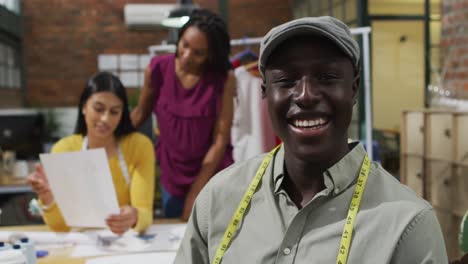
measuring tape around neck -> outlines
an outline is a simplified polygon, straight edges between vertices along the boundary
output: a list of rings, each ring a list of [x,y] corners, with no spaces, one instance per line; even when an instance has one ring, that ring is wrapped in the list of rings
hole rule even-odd
[[[241,221],[255,191],[263,175],[271,160],[281,145],[279,145],[268,153],[261,164],[256,173],[254,177],[244,195],[226,230],[224,234],[223,238],[216,252],[214,257],[213,264],[220,264],[224,255],[237,228],[237,227]]]
[[[346,264],[349,253],[353,231],[354,222],[358,212],[360,205],[361,200],[367,181],[370,169],[370,161],[366,153],[363,161],[356,185],[352,198],[348,211],[347,217],[345,220],[345,225],[342,234],[336,264]]]
[[[253,195],[257,188],[271,160],[278,150],[281,145],[278,145],[276,148],[269,152],[262,162],[248,188],[245,193],[226,230],[216,252],[212,264],[220,264],[227,249],[237,228],[240,223],[251,200]],[[337,264],[346,264],[349,252],[353,230],[354,221],[357,215],[362,195],[368,178],[370,167],[370,162],[368,157],[366,154],[363,161],[354,193],[349,207],[347,216],[338,251]]]

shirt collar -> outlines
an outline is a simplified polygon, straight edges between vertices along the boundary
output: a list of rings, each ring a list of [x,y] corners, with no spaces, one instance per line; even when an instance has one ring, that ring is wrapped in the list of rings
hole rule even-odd
[[[346,155],[339,161],[331,167],[324,173],[330,176],[334,186],[332,191],[336,194],[340,193],[353,183],[359,174],[366,152],[362,144],[356,142],[349,144],[350,152]]]
[[[349,144],[351,150],[339,161],[324,172],[324,181],[326,188],[332,190],[336,194],[340,193],[353,183],[359,174],[366,152],[362,144],[354,142]],[[282,184],[284,177],[284,146],[281,146],[274,158],[273,179],[274,194],[278,194],[283,189]]]
[[[284,145],[281,145],[276,154],[274,159],[273,174],[274,194],[276,194],[280,191],[284,176]]]

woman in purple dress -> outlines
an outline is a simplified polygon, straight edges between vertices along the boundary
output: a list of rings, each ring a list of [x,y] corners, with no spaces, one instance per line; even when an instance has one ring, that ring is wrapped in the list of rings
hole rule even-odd
[[[188,21],[180,30],[176,53],[154,57],[145,71],[145,82],[137,105],[131,114],[133,124],[138,127],[153,111],[157,117],[160,133],[156,147],[156,157],[160,165],[163,207],[166,217],[180,217],[185,221],[189,217],[195,198],[204,186],[216,172],[232,164],[232,148],[230,144],[230,130],[232,121],[235,80],[229,60],[230,40],[225,23],[218,15],[206,10],[195,10]]]

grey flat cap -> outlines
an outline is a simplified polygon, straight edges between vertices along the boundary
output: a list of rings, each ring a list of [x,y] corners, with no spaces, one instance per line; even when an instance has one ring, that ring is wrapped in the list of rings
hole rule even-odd
[[[319,17],[306,17],[290,21],[273,28],[268,32],[262,40],[260,48],[259,69],[264,78],[266,63],[269,57],[278,46],[285,41],[293,37],[301,35],[318,35],[323,36],[329,39],[334,43],[351,59],[353,66],[357,68],[359,66],[360,54],[360,50],[359,46],[352,36],[348,26],[338,19],[328,16],[323,16]]]

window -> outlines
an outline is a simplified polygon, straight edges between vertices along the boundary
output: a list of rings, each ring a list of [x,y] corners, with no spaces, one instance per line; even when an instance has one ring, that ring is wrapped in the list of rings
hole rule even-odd
[[[0,6],[4,6],[7,10],[9,10],[14,13],[19,14],[20,14],[20,0],[0,0]]]
[[[0,88],[21,88],[20,62],[20,55],[18,50],[4,43],[0,42]]]
[[[346,21],[345,16],[345,7],[344,3],[340,0],[333,0],[332,15],[338,19],[343,20],[341,21]]]
[[[309,16],[309,11],[308,9],[309,1],[297,1],[297,2],[293,10],[294,16],[296,18],[306,17]]]
[[[369,13],[372,15],[394,15],[398,16],[405,15],[424,15],[424,0],[401,1],[389,0],[368,0]]]
[[[107,71],[111,72],[120,78],[123,84],[127,88],[139,88],[143,86],[144,78],[144,72],[150,61],[151,56],[147,54],[103,54],[98,56],[98,67],[99,71]]]
[[[293,14],[295,18],[298,18],[306,16],[322,16],[326,15],[333,16],[343,21],[348,24],[352,23],[357,21],[357,0],[296,0],[294,3]]]
[[[430,83],[437,85],[441,80],[441,61],[440,52],[441,26],[441,5],[440,0],[430,0],[430,14],[429,18],[430,36],[430,60],[431,58],[430,65]]]

